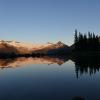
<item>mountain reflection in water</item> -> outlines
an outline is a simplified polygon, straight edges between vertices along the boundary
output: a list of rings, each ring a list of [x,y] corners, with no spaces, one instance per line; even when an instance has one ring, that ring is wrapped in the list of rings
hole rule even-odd
[[[0,68],[3,69],[8,68],[12,68],[21,67],[27,64],[49,64],[47,65],[56,64],[61,65],[70,60],[73,62],[74,62],[75,66],[75,71],[77,79],[80,75],[85,74],[87,73],[91,75],[97,73],[95,72],[99,71],[100,67],[100,55],[94,55],[96,56],[92,55],[94,56],[90,55],[86,56],[85,54],[85,56],[81,55],[76,55],[78,56],[67,56],[69,57],[65,56],[50,56],[36,57],[32,57],[34,58],[30,57],[29,58],[21,57],[13,59],[0,59]]]
[[[65,59],[64,57],[57,58],[59,57],[54,57],[45,56],[41,57],[33,57],[35,58],[29,57],[30,58],[21,57],[13,59],[0,59],[0,67],[1,69],[6,68],[11,68],[20,67],[27,64],[48,64],[48,65],[52,64],[56,64],[61,65],[67,61],[69,59]]]

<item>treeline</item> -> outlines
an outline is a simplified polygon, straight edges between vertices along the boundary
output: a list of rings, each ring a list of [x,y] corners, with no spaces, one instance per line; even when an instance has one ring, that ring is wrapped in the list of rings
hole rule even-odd
[[[78,51],[99,51],[100,49],[100,43],[99,36],[94,34],[95,33],[92,33],[88,32],[87,36],[86,34],[82,34],[81,32],[78,33],[76,29],[75,31],[74,42],[75,46],[75,50]]]

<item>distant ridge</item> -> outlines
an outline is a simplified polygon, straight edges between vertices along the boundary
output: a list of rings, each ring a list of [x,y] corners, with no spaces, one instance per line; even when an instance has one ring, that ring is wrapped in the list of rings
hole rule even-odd
[[[38,53],[51,54],[65,53],[67,53],[69,50],[69,46],[68,46],[60,41],[54,44],[55,43],[48,43],[50,44],[44,47],[34,51],[34,52]]]
[[[62,42],[60,41],[59,41],[56,43],[52,43],[48,42],[47,44],[31,44],[15,41],[8,41],[0,40],[0,54],[3,53],[8,53],[23,54],[30,54],[34,53],[49,54],[60,53],[60,52],[64,53],[68,51],[69,51],[69,46],[68,46]]]

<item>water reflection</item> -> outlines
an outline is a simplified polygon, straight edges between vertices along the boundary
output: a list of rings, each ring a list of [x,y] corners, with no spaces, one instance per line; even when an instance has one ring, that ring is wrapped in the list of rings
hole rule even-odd
[[[29,57],[30,58],[21,57],[13,59],[0,59],[0,67],[1,69],[8,68],[12,68],[19,67],[23,66],[27,64],[49,64],[47,65],[56,64],[61,65],[70,59],[63,57],[55,57],[51,56],[53,57],[48,56],[44,56],[42,57],[33,57],[35,58]]]
[[[32,58],[32,57],[27,58],[23,57],[21,57],[13,59],[0,59],[0,68],[3,69],[8,68],[12,68],[21,67],[27,64],[49,64],[47,65],[56,64],[61,65],[70,60],[74,62],[75,66],[75,70],[76,76],[78,79],[80,75],[81,76],[82,74],[86,74],[86,73],[90,75],[92,75],[96,73],[97,72],[99,72],[100,66],[100,56],[98,55],[92,56],[94,55],[87,55],[89,56],[83,55],[76,55],[74,56],[61,56],[63,57],[59,56],[50,56],[36,57]]]
[[[75,70],[77,78],[81,75],[83,74],[87,74],[86,73],[90,75],[90,76],[96,73],[97,72],[99,72],[100,68],[100,56],[98,55],[89,55],[85,56],[87,55],[83,56],[85,55],[81,55],[79,56],[75,56],[73,60],[75,64]]]
[[[87,72],[89,75],[93,75],[98,71],[99,71],[100,62],[100,58],[97,54],[97,56],[85,56],[79,55],[81,56],[76,55],[78,56],[65,56],[61,57],[55,56],[47,56],[31,58],[26,58],[24,57],[12,59],[0,59],[0,69],[1,67],[2,71],[0,71],[0,100],[25,100],[100,100],[100,94],[99,96],[100,90],[100,75],[99,73],[94,76],[94,78],[90,78],[87,76],[86,78],[86,74]],[[85,76],[80,78],[78,77],[82,74],[84,74]],[[79,78],[78,80],[76,77],[76,76]],[[6,69],[6,70],[3,69],[7,68]],[[74,73],[75,71],[76,73],[76,74]],[[48,66],[49,64],[49,68]]]
[[[77,97],[73,97],[72,100],[85,100],[85,98],[80,96],[75,96]]]

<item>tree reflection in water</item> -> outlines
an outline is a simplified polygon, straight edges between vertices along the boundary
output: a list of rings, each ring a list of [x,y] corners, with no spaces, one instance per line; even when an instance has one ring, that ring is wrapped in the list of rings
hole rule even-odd
[[[75,70],[77,78],[80,77],[78,76],[86,73],[87,73],[91,75],[96,73],[98,71],[99,73],[100,65],[100,56],[98,55],[94,55],[96,56],[92,55],[82,56],[81,55],[77,57],[76,56],[74,60],[75,64]]]
[[[85,100],[85,98],[80,96],[75,96],[77,97],[73,97],[72,100]]]

